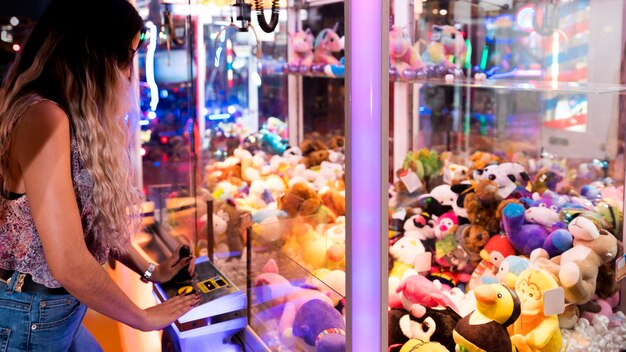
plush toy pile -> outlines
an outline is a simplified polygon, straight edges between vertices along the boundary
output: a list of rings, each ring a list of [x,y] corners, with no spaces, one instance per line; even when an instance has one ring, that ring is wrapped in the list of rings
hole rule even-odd
[[[276,348],[298,349],[300,345],[320,351],[345,351],[345,321],[343,315],[345,300],[345,223],[344,138],[340,136],[324,137],[314,133],[297,146],[281,149],[273,147],[267,152],[238,148],[223,161],[206,165],[204,182],[218,207],[212,223],[221,233],[216,238],[217,250],[232,254],[242,252],[243,234],[237,219],[242,212],[250,212],[252,220],[251,242],[254,247],[253,269],[264,267],[263,272],[256,272],[254,299],[259,301],[253,308],[258,321],[252,323],[266,343]],[[221,204],[229,205],[235,214],[228,213]],[[326,317],[323,322],[316,320],[321,316]]]
[[[344,58],[338,59],[335,55],[340,53],[344,48],[344,40],[337,33],[339,24],[337,22],[333,28],[324,28],[314,37],[310,29],[289,33],[289,46],[291,53],[291,59],[283,68],[284,72],[292,73],[324,75],[332,77],[343,77],[345,73]]]
[[[397,180],[390,188],[389,245],[390,260],[389,287],[389,351],[400,351],[410,340],[441,344],[451,351],[559,351],[563,348],[578,351],[619,351],[626,348],[624,313],[619,312],[619,292],[615,269],[616,259],[624,255],[621,241],[623,188],[594,172],[593,165],[563,167],[564,163],[537,161],[510,162],[501,156],[478,152],[465,160],[424,149],[407,153],[402,168],[396,172]]]
[[[451,78],[464,76],[462,68],[465,62],[466,44],[461,32],[453,26],[445,25],[434,25],[430,39],[424,50],[420,50],[420,42],[413,43],[402,27],[392,26],[389,34],[390,76],[408,80],[431,78],[435,77],[442,78],[449,74]]]

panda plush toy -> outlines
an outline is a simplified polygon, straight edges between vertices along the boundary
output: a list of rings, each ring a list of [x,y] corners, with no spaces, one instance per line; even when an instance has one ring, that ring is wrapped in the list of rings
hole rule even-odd
[[[474,180],[478,181],[483,180],[489,180],[497,183],[499,189],[498,194],[504,199],[508,198],[519,186],[525,187],[530,179],[524,167],[521,164],[508,162],[499,164],[489,165],[482,169],[478,169],[474,171],[473,176]]]

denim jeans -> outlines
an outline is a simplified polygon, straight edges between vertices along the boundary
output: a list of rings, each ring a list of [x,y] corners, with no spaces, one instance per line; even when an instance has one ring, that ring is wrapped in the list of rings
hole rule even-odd
[[[101,352],[101,348],[93,337],[82,324],[87,307],[69,294],[49,294],[17,292],[13,289],[19,273],[15,272],[9,284],[0,280],[0,352],[35,351],[49,352],[74,351]]]

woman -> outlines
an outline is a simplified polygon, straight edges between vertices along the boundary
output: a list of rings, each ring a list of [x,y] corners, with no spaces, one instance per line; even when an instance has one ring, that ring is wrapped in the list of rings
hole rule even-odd
[[[145,331],[163,328],[189,310],[198,300],[196,296],[178,297],[148,309],[139,309],[107,275],[102,265],[111,255],[149,280],[165,281],[190,263],[190,258],[180,261],[176,253],[159,266],[150,265],[129,245],[129,235],[137,229],[139,196],[131,184],[127,114],[131,109],[133,100],[131,72],[133,57],[139,45],[143,22],[133,6],[125,0],[52,0],[36,25],[11,69],[0,92],[0,180],[2,187],[0,208],[0,350],[64,351],[69,350],[91,351],[101,349],[81,324],[87,306],[129,326]]]

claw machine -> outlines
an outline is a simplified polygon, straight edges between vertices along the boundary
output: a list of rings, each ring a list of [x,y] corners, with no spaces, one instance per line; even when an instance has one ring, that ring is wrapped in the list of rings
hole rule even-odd
[[[196,350],[217,344],[225,350],[271,350],[311,346],[317,342],[294,328],[292,319],[321,322],[299,311],[302,302],[282,296],[282,290],[290,287],[323,300],[309,305],[334,318],[332,329],[322,324],[315,328],[345,343],[345,219],[343,38],[343,3],[323,4],[300,2],[294,5],[281,3],[210,2],[145,1],[137,4],[145,17],[150,37],[138,60],[142,114],[140,125],[143,192],[146,196],[144,229],[133,242],[152,260],[162,259],[184,242],[197,257],[195,277],[155,286],[154,295],[159,302],[173,295],[201,292],[207,299],[164,331],[160,339],[161,349],[169,351]],[[289,61],[294,56],[290,33],[296,33],[303,25],[320,36],[314,70],[312,66],[291,73]],[[316,39],[309,42],[312,54]],[[262,5],[268,9],[263,17]],[[262,269],[274,271],[271,276]]]
[[[389,175],[388,233],[384,240],[390,263],[387,279],[387,345],[391,351],[412,347],[433,350],[539,350],[544,351],[623,350],[624,311],[619,271],[623,264],[624,142],[623,127],[623,55],[618,49],[624,45],[623,1],[583,1],[497,2],[487,1],[390,1],[388,43],[389,87],[389,168],[383,172]],[[600,44],[594,38],[610,38]]]

